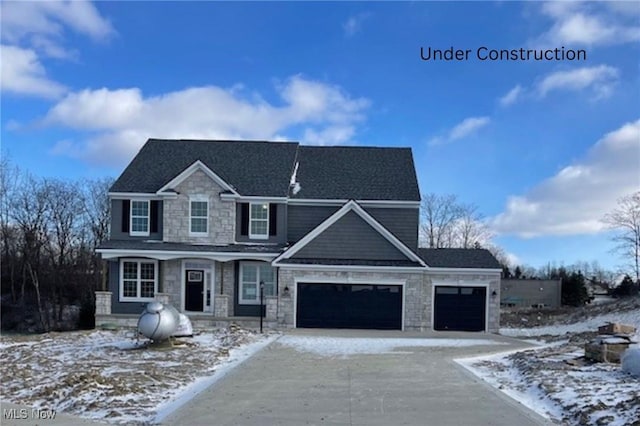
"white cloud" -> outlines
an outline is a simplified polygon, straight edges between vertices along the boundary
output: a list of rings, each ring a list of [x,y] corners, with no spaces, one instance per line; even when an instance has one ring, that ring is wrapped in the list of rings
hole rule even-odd
[[[59,59],[73,59],[77,57],[77,51],[64,47],[64,35],[67,30],[98,40],[103,40],[115,33],[111,24],[101,16],[92,3],[82,0],[75,1],[7,1],[2,3],[2,20],[0,30],[0,37],[2,41],[2,88],[8,92],[48,98],[57,98],[66,91],[63,85],[47,77],[42,58],[47,57]]]
[[[3,2],[2,15],[2,25],[1,36],[3,41],[13,43],[20,43],[35,35],[52,39],[58,39],[62,36],[66,28],[83,35],[88,36],[95,40],[100,40],[108,37],[115,32],[109,21],[103,18],[92,3],[82,0],[73,0],[71,1],[15,1]]]
[[[364,21],[371,15],[368,13],[361,13],[351,17],[342,25],[345,36],[350,37],[361,31]]]
[[[476,132],[481,128],[484,127],[490,123],[490,118],[486,116],[480,117],[468,117],[453,127],[446,136],[436,136],[429,141],[429,145],[433,146],[447,143],[462,139]]]
[[[505,107],[511,105],[517,101],[521,96],[523,92],[522,86],[518,84],[514,87],[506,94],[502,97],[499,100],[500,105]]]
[[[550,29],[539,37],[537,44],[558,46],[563,44],[580,45],[606,45],[621,44],[640,40],[640,26],[637,19],[639,8],[636,2],[629,2],[626,6],[620,2],[576,2],[565,1],[561,2],[548,2],[543,4],[541,12],[551,18],[553,23]]]
[[[531,237],[549,235],[568,235],[591,234],[605,230],[601,220],[602,216],[612,208],[620,197],[636,191],[640,185],[640,120],[626,124],[614,131],[607,134],[591,147],[583,159],[567,166],[551,177],[543,181],[526,194],[509,197],[505,211],[489,220],[493,229],[500,234],[512,234],[524,237]]]
[[[370,102],[363,98],[352,98],[339,87],[295,76],[276,87],[283,102],[279,105],[268,103],[259,96],[244,96],[244,90],[240,85],[227,89],[215,86],[196,87],[152,97],[145,97],[138,88],[111,90],[105,88],[71,93],[51,108],[43,120],[44,124],[65,126],[98,134],[83,141],[65,141],[54,148],[53,152],[74,156],[96,163],[120,165],[128,161],[148,138],[271,139],[283,139],[285,134],[293,132],[304,137],[303,142],[318,144],[337,144],[349,141],[355,133],[357,124],[365,119],[364,113]]]
[[[4,45],[0,45],[1,69],[1,82],[0,86],[3,92],[9,92],[48,98],[56,98],[62,95],[66,90],[64,86],[56,82],[49,79],[46,74],[45,70],[34,51],[13,46]]]
[[[619,73],[616,68],[604,65],[589,67],[584,67],[571,70],[554,72],[544,77],[536,86],[536,91],[540,96],[544,97],[550,92],[556,90],[568,90],[577,91],[589,88],[593,91],[596,99],[607,97],[609,96],[618,80]]]

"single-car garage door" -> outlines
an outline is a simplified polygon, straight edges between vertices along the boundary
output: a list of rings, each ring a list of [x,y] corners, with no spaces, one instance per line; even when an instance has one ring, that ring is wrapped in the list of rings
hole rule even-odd
[[[434,330],[469,331],[485,331],[486,287],[463,287],[435,286],[434,317]]]
[[[397,285],[383,285],[324,283],[298,283],[297,287],[296,326],[303,328],[347,328],[370,329],[402,329],[402,287]]]

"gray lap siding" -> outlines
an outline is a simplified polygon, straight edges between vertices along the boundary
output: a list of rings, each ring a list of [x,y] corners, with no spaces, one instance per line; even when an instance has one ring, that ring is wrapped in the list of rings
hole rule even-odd
[[[376,260],[407,260],[406,256],[354,212],[349,212],[328,228],[293,256],[293,258],[310,259],[353,259]]]
[[[111,221],[110,238],[113,240],[154,240],[161,241],[163,237],[163,202],[159,200],[157,201],[158,209],[156,221],[157,232],[150,232],[148,236],[132,236],[127,232],[123,232],[122,226],[123,212],[123,199],[111,199]],[[150,224],[150,229],[155,229]]]

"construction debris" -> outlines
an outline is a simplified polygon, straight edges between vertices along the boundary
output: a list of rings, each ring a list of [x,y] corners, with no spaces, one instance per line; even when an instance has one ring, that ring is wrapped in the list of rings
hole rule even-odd
[[[599,362],[620,363],[622,354],[628,349],[629,345],[636,343],[632,338],[636,330],[635,327],[617,323],[610,323],[606,325],[599,327],[598,331],[600,335],[585,345],[585,358]]]

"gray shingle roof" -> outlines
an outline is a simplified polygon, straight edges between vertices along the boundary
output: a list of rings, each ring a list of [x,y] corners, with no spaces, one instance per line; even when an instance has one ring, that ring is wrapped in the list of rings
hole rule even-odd
[[[155,192],[178,175],[198,159],[242,195],[251,196],[272,196],[285,197],[288,193],[290,178],[292,172],[298,144],[290,142],[224,141],[198,140],[169,140],[149,139],[111,188],[111,192],[130,192],[151,193]]]
[[[418,254],[425,262],[429,267],[460,268],[500,269],[501,265],[493,255],[486,249],[441,248],[437,249],[423,248],[418,248]]]
[[[406,201],[419,201],[420,197],[411,148],[349,147],[321,147],[301,146],[294,142],[224,141],[200,140],[171,140],[149,139],[111,188],[112,192],[154,193],[196,161],[199,160],[234,188],[239,194],[247,196],[273,196],[312,199],[399,200]],[[299,164],[297,178],[301,188],[297,194],[289,193],[290,178],[297,160]]]
[[[394,200],[419,201],[420,196],[411,149],[407,148],[353,147],[332,146],[325,147],[299,146],[297,159],[298,163],[297,179],[301,188],[297,194],[289,194],[293,198],[318,199]]]

